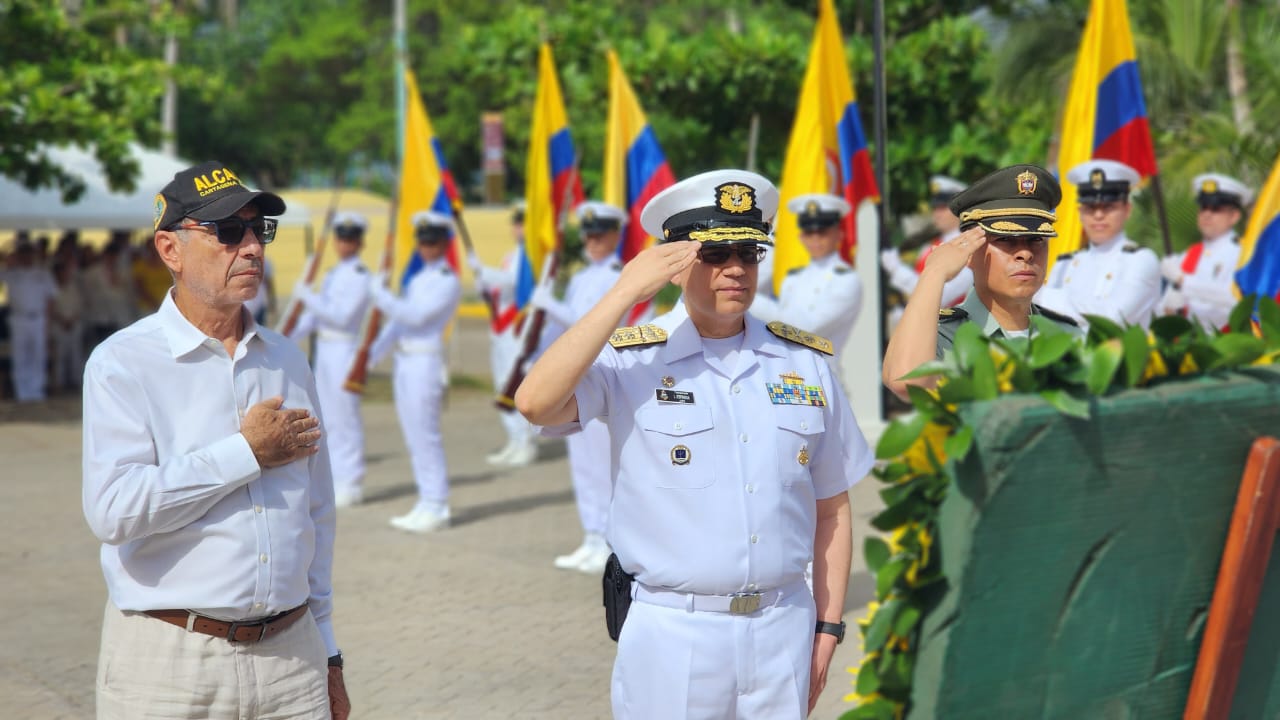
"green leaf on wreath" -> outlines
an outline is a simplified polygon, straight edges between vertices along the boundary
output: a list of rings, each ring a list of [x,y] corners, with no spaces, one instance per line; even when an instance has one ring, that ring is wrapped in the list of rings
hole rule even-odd
[[[1251,363],[1266,352],[1266,344],[1259,338],[1255,337],[1251,334],[1237,333],[1232,332],[1214,338],[1211,345],[1220,356],[1205,367],[1206,371],[1223,367],[1234,367]]]
[[[1251,321],[1257,297],[1256,295],[1248,295],[1235,305],[1230,312],[1227,325],[1231,333],[1246,333],[1251,332]]]
[[[877,597],[886,597],[890,590],[894,587],[904,574],[911,560],[904,558],[898,558],[887,563],[876,572],[877,590]],[[867,641],[867,648],[878,647],[880,643],[872,643],[869,630]],[[881,606],[875,617],[879,618],[886,614],[885,610],[886,606]],[[892,626],[886,625],[885,632]]]
[[[946,363],[939,361],[931,361],[923,364],[900,378],[904,380],[925,377],[930,377],[943,374],[950,371],[951,367]]]
[[[864,703],[842,715],[839,720],[895,720],[895,707],[893,703],[880,697],[868,702]]]
[[[859,695],[868,696],[880,689],[880,681],[873,663],[864,663],[860,669],[856,681],[856,690]]]
[[[1088,401],[1075,397],[1063,389],[1042,390],[1039,394],[1062,414],[1083,419],[1089,419],[1090,413]]]
[[[921,484],[918,476],[908,481],[883,488],[879,494],[886,507],[893,506],[905,501],[914,493],[920,490]]]
[[[948,459],[959,460],[963,458],[967,455],[972,443],[974,432],[973,426],[969,425],[964,425],[960,427],[944,441],[943,449],[945,454]]]
[[[881,435],[876,448],[876,458],[880,460],[894,458],[904,453],[919,438],[929,421],[929,417],[922,413],[917,413],[907,418],[893,420]]]
[[[868,652],[882,647],[886,642],[901,604],[901,600],[890,600],[879,607],[871,619],[864,638],[864,644]]]
[[[1092,395],[1103,395],[1110,386],[1113,378],[1123,359],[1124,350],[1121,338],[1112,338],[1086,351],[1085,362],[1087,371],[1086,386]]]
[[[949,379],[937,389],[939,402],[946,404],[959,404],[974,399],[975,394],[973,381],[967,377],[962,376]]]
[[[864,541],[863,553],[869,570],[873,573],[877,572],[884,564],[888,559],[890,555],[889,545],[877,537],[867,537]]]
[[[1121,337],[1125,331],[1123,327],[1106,317],[1089,314],[1084,314],[1085,319],[1089,322],[1088,344],[1093,345],[1109,339]]]
[[[911,606],[905,606],[899,613],[893,624],[892,633],[899,637],[909,637],[916,627],[920,619],[921,613],[918,608]]]
[[[1124,333],[1122,340],[1124,351],[1124,359],[1125,371],[1124,376],[1126,387],[1133,387],[1141,380],[1149,360],[1151,351],[1145,331],[1141,326],[1134,325],[1127,328]]]
[[[1166,315],[1154,319],[1150,326],[1151,332],[1158,338],[1166,342],[1172,342],[1181,336],[1192,332],[1195,326],[1191,321],[1179,315]]]
[[[1075,337],[1059,330],[1056,334],[1041,334],[1033,339],[1031,345],[1031,356],[1030,363],[1032,367],[1038,369],[1048,367],[1062,358],[1075,345]],[[1040,318],[1033,317],[1033,321]]]
[[[1269,350],[1280,349],[1280,303],[1270,297],[1262,297],[1257,304],[1257,313],[1263,337]]]
[[[871,525],[884,532],[893,530],[906,522],[922,509],[926,505],[919,501],[904,501],[888,507],[871,519]]]
[[[988,400],[996,398],[999,392],[997,377],[994,362],[984,342],[983,347],[983,352],[974,356],[971,371],[975,400]]]
[[[974,323],[964,323],[958,328],[953,340],[953,350],[961,370],[966,372],[970,371],[976,361],[980,358],[986,358],[990,362],[987,345],[979,327]]]

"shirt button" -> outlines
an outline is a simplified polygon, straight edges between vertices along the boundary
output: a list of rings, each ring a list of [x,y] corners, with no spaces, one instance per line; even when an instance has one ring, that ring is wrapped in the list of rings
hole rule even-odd
[[[256,609],[260,609],[263,607],[263,603],[259,602],[258,602],[254,604],[254,608]]]
[[[752,583],[747,586],[748,591],[754,591],[757,589],[757,585],[754,583]]]
[[[748,493],[754,493],[754,485],[752,484],[748,484],[744,487]]]
[[[739,394],[741,391],[741,386],[739,385],[734,385],[732,388],[732,392],[735,394]]]
[[[749,538],[752,544],[756,544],[758,541],[758,537],[757,535],[753,535]]]
[[[803,421],[800,424],[801,431],[802,430],[807,430],[808,426],[807,422]]]
[[[678,431],[683,429],[682,423],[678,423],[678,422],[673,424],[673,429]]]
[[[259,505],[255,505],[254,508],[255,512],[261,514],[263,511],[263,506]]]
[[[748,434],[744,433],[743,432],[740,436],[740,438],[741,442],[746,443],[750,440],[749,439]]]
[[[268,562],[268,555],[264,553],[260,555],[260,562],[264,564]]]

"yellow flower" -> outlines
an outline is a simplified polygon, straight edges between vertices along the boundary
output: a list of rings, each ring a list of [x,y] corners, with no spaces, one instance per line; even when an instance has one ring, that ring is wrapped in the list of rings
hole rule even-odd
[[[1254,365],[1267,365],[1276,363],[1280,363],[1280,349],[1269,353],[1265,353],[1252,363]]]
[[[1149,381],[1154,378],[1164,377],[1168,375],[1168,369],[1161,354],[1153,348],[1150,352],[1147,363],[1141,378],[1141,383],[1145,384]]]
[[[1198,373],[1200,370],[1196,362],[1189,352],[1183,356],[1178,371],[1180,375],[1185,375]]]
[[[869,626],[871,619],[879,609],[880,605],[877,601],[872,601],[868,603],[866,617],[860,618],[856,621],[860,626],[865,627]]]
[[[919,529],[917,534],[917,538],[921,548],[921,557],[920,564],[923,566],[928,564],[929,554],[929,549],[933,542],[933,539],[927,528],[923,526],[917,526]]]
[[[903,457],[910,469],[918,473],[933,473],[935,469],[929,459],[928,449],[932,449],[933,455],[940,462],[945,462],[945,454],[943,450],[943,445],[950,433],[950,428],[937,423],[930,422],[925,427],[919,438],[903,453]]]
[[[999,347],[994,345],[989,347],[989,354],[997,371],[997,375],[998,389],[1001,394],[1008,393],[1013,391],[1013,386],[1011,381],[1015,370],[1015,363],[1010,360],[1008,355]]]

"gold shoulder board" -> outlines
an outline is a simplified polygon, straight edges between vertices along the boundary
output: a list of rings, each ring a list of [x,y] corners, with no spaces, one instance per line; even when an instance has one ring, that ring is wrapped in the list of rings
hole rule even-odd
[[[767,328],[775,335],[785,340],[805,346],[828,355],[834,355],[834,350],[832,342],[826,338],[804,331],[779,321],[768,322]]]
[[[638,326],[619,327],[609,338],[609,344],[616,349],[662,343],[667,342],[667,334],[665,330],[653,324]]]

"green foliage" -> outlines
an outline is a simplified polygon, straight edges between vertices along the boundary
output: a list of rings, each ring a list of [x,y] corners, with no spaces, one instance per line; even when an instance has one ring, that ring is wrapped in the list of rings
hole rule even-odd
[[[130,30],[161,35],[170,19],[162,8],[152,17],[150,5],[141,1],[85,2],[77,15],[71,17],[61,4],[42,0],[8,0],[0,3],[0,139],[0,175],[13,177],[31,188],[57,187],[69,203],[84,193],[83,182],[49,160],[46,150],[50,145],[75,144],[91,145],[111,187],[131,190],[139,169],[129,157],[130,142],[154,143],[159,137],[158,99],[163,91],[164,71],[163,64],[112,40],[116,32],[127,39]]]
[[[974,429],[959,415],[959,407],[1007,394],[1036,394],[1065,415],[1088,420],[1094,399],[1122,390],[1147,387],[1162,382],[1250,365],[1280,363],[1280,305],[1270,298],[1247,297],[1231,313],[1230,332],[1206,333],[1195,323],[1176,315],[1155,319],[1149,333],[1139,326],[1124,327],[1100,317],[1090,317],[1090,333],[1082,340],[1047,322],[1036,322],[1035,335],[1028,339],[995,339],[983,336],[973,322],[957,330],[953,348],[942,362],[932,363],[911,375],[938,377],[936,391],[910,387],[915,414],[895,420],[886,428],[875,450],[881,464],[874,470],[886,508],[871,521],[873,526],[889,534],[887,540],[872,536],[864,540],[863,555],[876,580],[876,601],[870,604],[868,617],[859,621],[865,655],[859,668],[853,669],[856,707],[843,715],[842,720],[902,717],[909,703],[917,642],[922,622],[936,596],[931,586],[944,580],[937,559],[944,549],[936,547],[938,510],[952,481],[955,464],[969,455]]]

